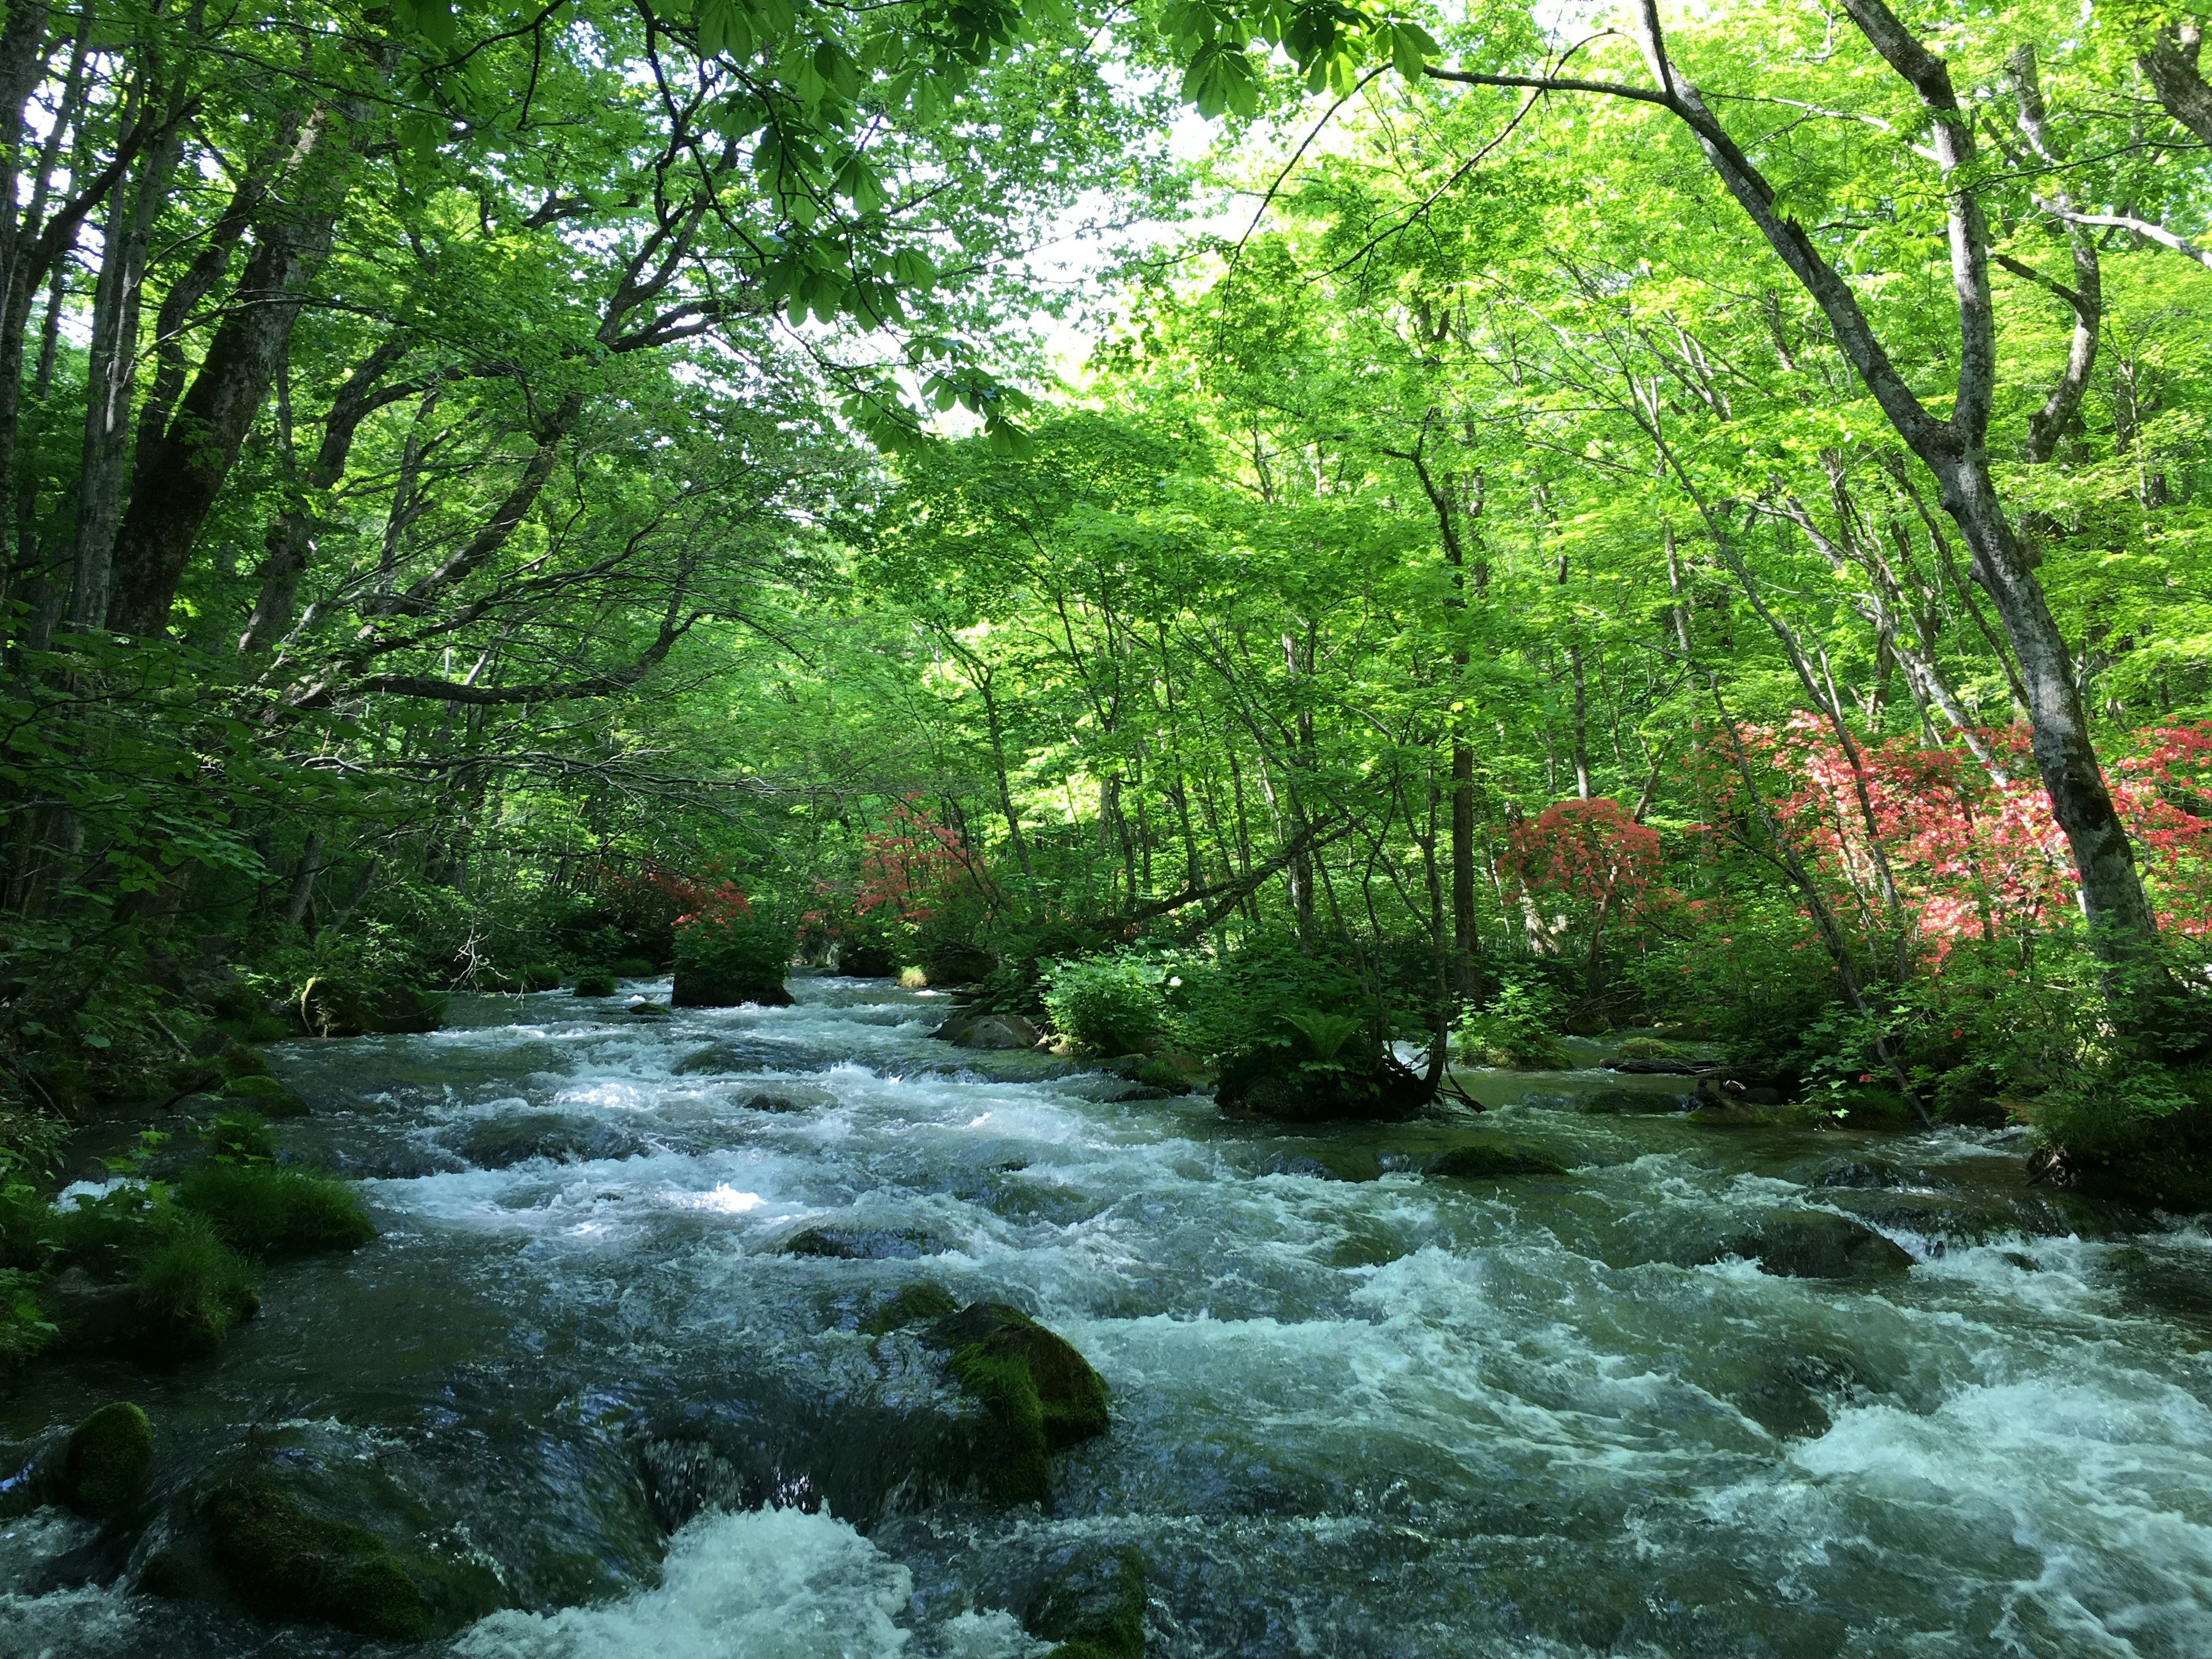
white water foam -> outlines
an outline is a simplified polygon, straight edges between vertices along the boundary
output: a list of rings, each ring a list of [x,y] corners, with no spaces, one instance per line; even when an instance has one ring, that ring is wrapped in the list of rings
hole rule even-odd
[[[846,1524],[823,1513],[772,1509],[705,1517],[688,1525],[671,1543],[659,1587],[603,1607],[568,1608],[550,1615],[503,1611],[478,1622],[455,1644],[457,1655],[476,1659],[902,1659],[915,1637],[895,1622],[912,1595],[912,1576]],[[969,1618],[945,1635],[957,1638],[963,1659],[1017,1659],[1035,1646],[1011,1622]]]

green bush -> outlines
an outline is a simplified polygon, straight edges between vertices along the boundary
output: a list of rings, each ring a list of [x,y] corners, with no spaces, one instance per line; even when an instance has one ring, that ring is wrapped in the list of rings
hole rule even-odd
[[[1168,1027],[1169,1012],[1162,990],[1169,974],[1161,960],[1130,953],[1052,963],[1045,979],[1042,1004],[1060,1033],[1092,1053],[1111,1055],[1147,1051],[1158,1042]]]
[[[672,1001],[679,1006],[732,1006],[748,1001],[781,1005],[791,1000],[782,988],[793,949],[793,931],[757,911],[695,921],[677,929],[676,971]]]
[[[642,957],[625,957],[614,963],[611,971],[618,978],[647,978],[655,976],[657,970],[654,963]]]
[[[1512,1069],[1569,1069],[1575,1063],[1553,1029],[1557,1015],[1556,1003],[1547,984],[1532,974],[1509,977],[1485,1009],[1468,1013],[1453,1034],[1454,1053],[1462,1061]]]
[[[251,1109],[238,1107],[218,1113],[201,1137],[217,1162],[235,1164],[270,1163],[276,1156],[276,1145],[267,1121]]]
[[[579,974],[574,981],[574,995],[588,998],[612,997],[616,991],[616,978],[612,973],[603,969],[586,969]]]

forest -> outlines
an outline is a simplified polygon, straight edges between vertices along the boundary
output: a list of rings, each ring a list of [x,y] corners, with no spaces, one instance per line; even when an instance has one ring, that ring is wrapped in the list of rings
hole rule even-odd
[[[1737,0],[1532,6],[1510,0],[7,0],[0,41],[0,1652],[215,1654],[617,1655],[2175,1654],[2212,1645],[2212,1316],[2202,1287],[2212,1188],[2212,95],[2200,15],[2151,1]]]

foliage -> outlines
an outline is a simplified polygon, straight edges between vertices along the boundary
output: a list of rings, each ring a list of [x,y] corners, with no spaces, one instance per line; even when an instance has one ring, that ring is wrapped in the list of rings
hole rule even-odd
[[[744,894],[732,884],[722,881],[696,895],[697,908],[679,916],[675,930],[675,963],[679,980],[719,988],[735,1000],[781,987],[793,951],[793,931],[752,906]]]
[[[1166,965],[1156,956],[1130,953],[1050,964],[1044,977],[1042,1000],[1057,1030],[1089,1053],[1115,1055],[1148,1051],[1157,1044],[1168,1026],[1168,1010],[1162,989],[1170,976]]]
[[[1465,1014],[1451,1037],[1455,1052],[1462,1060],[1482,1065],[1522,1069],[1566,1069],[1574,1063],[1553,1029],[1559,1014],[1556,999],[1547,982],[1531,973],[1510,976],[1486,1006]]]

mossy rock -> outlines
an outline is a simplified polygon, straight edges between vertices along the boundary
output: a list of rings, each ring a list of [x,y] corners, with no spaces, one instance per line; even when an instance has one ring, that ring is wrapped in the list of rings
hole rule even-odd
[[[307,1508],[266,1475],[228,1479],[208,1493],[203,1509],[214,1563],[230,1591],[252,1615],[274,1623],[322,1621],[364,1635],[416,1643],[455,1629],[498,1605],[497,1588],[485,1571],[398,1553],[379,1534],[353,1522],[328,1517]],[[164,1586],[142,1579],[142,1587],[159,1593]]]
[[[1452,1148],[1430,1161],[1423,1172],[1428,1176],[1465,1180],[1486,1180],[1531,1176],[1564,1176],[1569,1170],[1541,1146],[1528,1141],[1501,1139],[1469,1143]]]
[[[672,1018],[672,1012],[668,1006],[648,1000],[638,1000],[628,1005],[627,1012],[633,1019],[646,1021],[666,1020]]]
[[[1509,1042],[1495,1039],[1461,1045],[1462,1056],[1473,1063],[1498,1069],[1522,1071],[1562,1071],[1576,1069],[1574,1058],[1561,1041],[1547,1033],[1527,1033]]]
[[[744,978],[712,973],[705,969],[679,964],[673,978],[670,1004],[680,1007],[729,1007],[751,1004],[766,1007],[791,1006],[795,1000],[779,976],[774,980]]]
[[[840,947],[836,954],[836,973],[845,976],[879,978],[892,977],[897,973],[899,964],[891,949],[880,944],[858,942]]]
[[[1176,1066],[1163,1059],[1152,1059],[1137,1069],[1133,1075],[1134,1081],[1171,1097],[1186,1096],[1193,1091],[1194,1085],[1190,1078]]]
[[[943,1287],[928,1281],[916,1281],[904,1286],[880,1302],[860,1322],[860,1328],[867,1334],[881,1334],[928,1321],[940,1320],[958,1312],[959,1304]]]
[[[612,964],[611,971],[618,978],[647,978],[654,976],[657,971],[654,964],[649,960],[636,956],[619,959]]]
[[[1034,1595],[1021,1621],[1032,1634],[1057,1644],[1045,1659],[1142,1659],[1146,1650],[1146,1562],[1134,1548],[1095,1553],[1053,1576]]]
[[[1736,1243],[1734,1252],[1757,1261],[1762,1271],[1777,1276],[1842,1279],[1905,1272],[1913,1263],[1910,1254],[1859,1222],[1824,1212],[1784,1212],[1770,1218],[1758,1232]]]
[[[946,1247],[942,1241],[917,1230],[829,1226],[805,1228],[784,1239],[776,1248],[781,1255],[850,1260],[883,1260],[911,1259],[943,1253]]]
[[[270,1070],[268,1061],[258,1050],[234,1038],[227,1039],[215,1058],[226,1076],[234,1082],[249,1078],[268,1077]]]
[[[1225,1071],[1216,1090],[1216,1102],[1225,1115],[1295,1123],[1335,1121],[1402,1121],[1419,1115],[1431,1098],[1420,1078],[1401,1069],[1347,1067],[1340,1071],[1311,1070],[1253,1071],[1234,1066]]]
[[[210,1164],[189,1172],[175,1187],[175,1200],[181,1209],[205,1217],[226,1246],[250,1255],[274,1259],[328,1251],[350,1251],[377,1236],[350,1184],[316,1172],[255,1164]]]
[[[316,975],[303,985],[297,1004],[300,1018],[309,1034],[319,1037],[343,1037],[370,1034],[422,1033],[434,1030],[442,1024],[446,1004],[443,997],[404,987],[369,987],[341,975]]]
[[[73,1430],[66,1443],[62,1470],[62,1491],[64,1502],[75,1511],[106,1524],[127,1516],[139,1502],[152,1455],[152,1425],[145,1412],[133,1402],[118,1401],[96,1410]]]
[[[1630,1037],[1622,1041],[1619,1047],[1619,1057],[1630,1060],[1687,1060],[1692,1058],[1686,1049],[1674,1043],[1654,1037]]]
[[[264,1074],[234,1077],[222,1088],[223,1097],[246,1103],[264,1116],[274,1120],[307,1115],[310,1110],[307,1101],[272,1077]]]
[[[1585,1115],[1633,1115],[1681,1113],[1692,1104],[1692,1097],[1680,1092],[1620,1088],[1599,1091],[1582,1097],[1577,1103],[1577,1110]]]
[[[932,1324],[923,1340],[931,1346],[952,1351],[949,1370],[968,1392],[986,1405],[1012,1433],[1013,1455],[987,1477],[996,1495],[1011,1500],[1042,1499],[1048,1495],[1048,1455],[1104,1432],[1109,1425],[1109,1394],[1104,1381],[1073,1346],[1018,1310],[1003,1304],[983,1302]]]
[[[602,970],[587,970],[577,975],[572,993],[578,997],[595,999],[611,997],[616,994],[616,979],[612,973]]]

